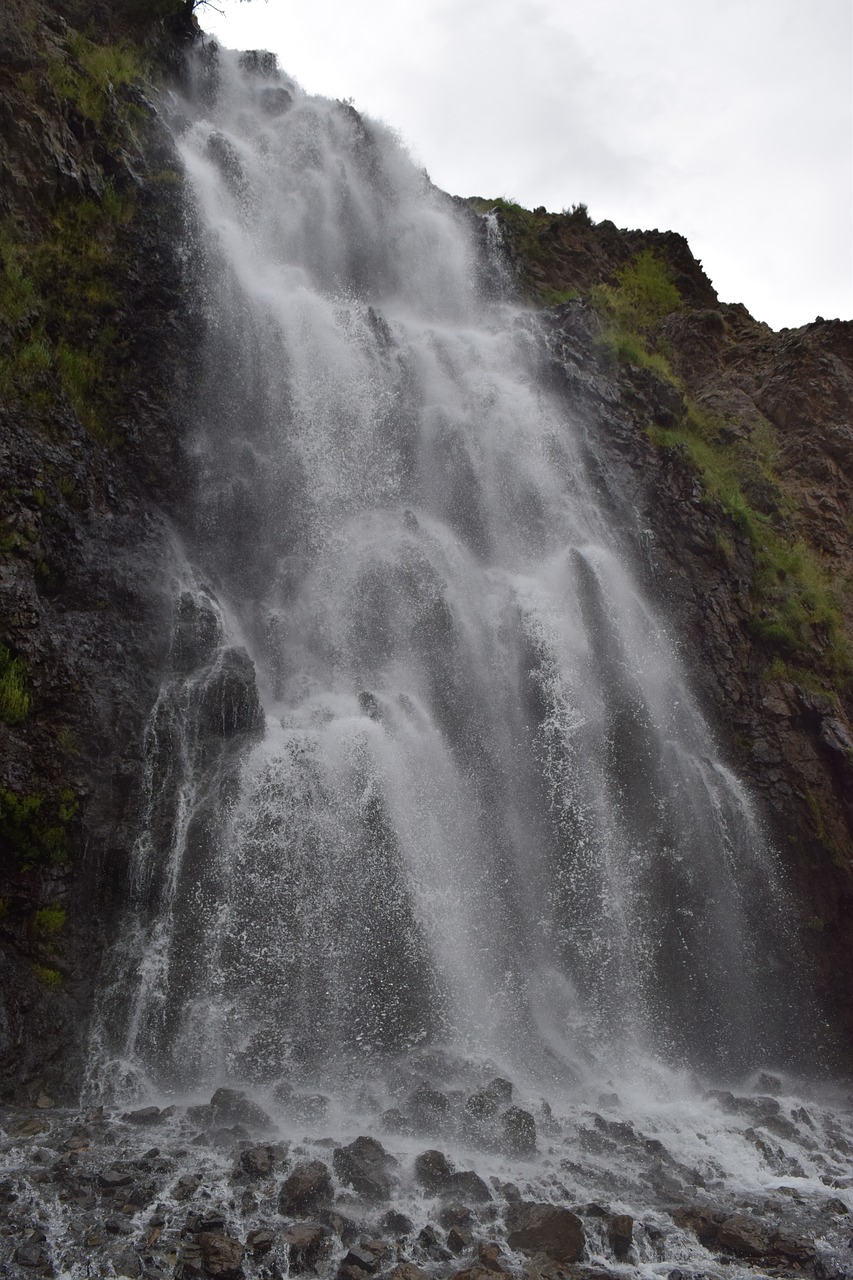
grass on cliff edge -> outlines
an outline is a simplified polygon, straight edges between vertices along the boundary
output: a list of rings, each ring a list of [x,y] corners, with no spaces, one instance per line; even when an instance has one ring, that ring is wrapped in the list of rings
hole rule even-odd
[[[753,608],[751,628],[770,651],[784,661],[802,666],[806,682],[816,654],[819,667],[832,680],[847,685],[853,677],[853,655],[844,631],[841,609],[827,576],[810,547],[779,530],[777,517],[793,508],[793,501],[782,489],[772,467],[773,452],[772,427],[754,431],[752,437],[724,444],[720,436],[725,422],[688,400],[685,414],[676,428],[649,427],[648,434],[655,445],[679,449],[689,457],[700,477],[708,499],[716,499],[736,527],[749,539],[755,561],[751,589]],[[755,482],[756,474],[774,499],[775,510],[768,513],[757,509],[746,492]]]

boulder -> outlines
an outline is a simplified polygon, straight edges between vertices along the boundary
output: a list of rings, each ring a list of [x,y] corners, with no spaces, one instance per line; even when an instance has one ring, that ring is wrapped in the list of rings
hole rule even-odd
[[[518,1107],[511,1107],[501,1115],[502,1145],[511,1154],[517,1156],[529,1156],[536,1152],[536,1124],[532,1114]]]
[[[328,1252],[331,1244],[331,1236],[327,1228],[316,1222],[297,1222],[282,1237],[288,1248],[288,1272],[295,1275],[316,1270],[318,1265]]]
[[[364,1199],[374,1201],[387,1199],[391,1193],[393,1178],[392,1170],[398,1165],[396,1159],[388,1154],[377,1140],[369,1137],[360,1136],[347,1146],[337,1149],[333,1156],[334,1170],[341,1182],[351,1187]]]
[[[322,1205],[329,1204],[333,1196],[333,1189],[330,1171],[320,1160],[298,1163],[283,1184],[279,1194],[278,1207],[281,1215],[292,1216],[314,1211]]]
[[[529,1254],[542,1253],[557,1262],[568,1263],[576,1262],[580,1258],[584,1244],[584,1234],[581,1220],[568,1209],[551,1204],[522,1201],[509,1206],[506,1214],[507,1240],[510,1247]]]
[[[633,1218],[628,1215],[615,1215],[610,1218],[609,1225],[609,1238],[611,1247],[616,1258],[621,1260],[627,1257],[633,1241]]]
[[[225,1280],[232,1280],[240,1275],[245,1251],[243,1246],[238,1240],[222,1234],[210,1232],[203,1232],[198,1235],[197,1240],[202,1256],[205,1270],[208,1276]]]
[[[465,1104],[465,1110],[471,1116],[477,1119],[485,1119],[497,1116],[500,1109],[511,1101],[513,1089],[511,1082],[501,1078],[496,1078],[487,1085],[469,1096]]]
[[[256,685],[254,666],[245,648],[231,647],[221,651],[218,662],[205,681],[201,694],[198,712],[199,732],[213,737],[228,738],[235,735],[261,732],[265,722]]]
[[[768,1236],[758,1222],[744,1215],[733,1215],[723,1221],[717,1232],[717,1243],[720,1248],[744,1258],[756,1258],[764,1256],[768,1249]]]
[[[271,1128],[270,1118],[265,1111],[242,1091],[224,1087],[218,1089],[211,1098],[209,1106],[213,1121],[216,1126],[226,1126],[243,1125],[249,1129],[262,1130]]]

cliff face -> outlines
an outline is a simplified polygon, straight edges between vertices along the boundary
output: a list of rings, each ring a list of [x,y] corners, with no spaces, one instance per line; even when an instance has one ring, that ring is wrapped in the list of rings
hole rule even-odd
[[[17,1],[0,16],[0,472],[3,489],[0,535],[0,1088],[20,1099],[74,1091],[100,948],[108,937],[137,819],[143,731],[168,654],[171,621],[165,596],[174,514],[191,479],[183,407],[192,399],[200,325],[179,254],[186,232],[181,173],[152,80],[175,70],[189,25],[184,4],[103,6],[96,38],[80,29],[93,7]],[[548,312],[541,355],[543,377],[596,427],[595,452],[603,497],[629,494],[647,532],[635,553],[649,590],[670,610],[703,700],[736,767],[749,777],[782,846],[828,1010],[848,1044],[853,1026],[851,863],[853,856],[853,740],[849,648],[852,636],[850,491],[853,360],[851,325],[825,321],[776,335],[737,306],[723,306],[681,236],[593,225],[583,209],[560,217],[499,204],[498,213],[523,295]],[[640,261],[649,266],[655,303],[647,314],[632,295]]]
[[[138,27],[125,20],[122,45],[89,39],[62,16],[74,10],[22,2],[4,6],[0,21],[0,464],[2,499],[0,534],[0,945],[0,1090],[63,1093],[76,1078],[98,953],[130,842],[144,721],[156,693],[168,638],[162,595],[170,537],[162,512],[180,488],[182,470],[180,406],[197,337],[184,299],[177,249],[184,233],[180,180],[168,133],[144,84],[147,53]]]

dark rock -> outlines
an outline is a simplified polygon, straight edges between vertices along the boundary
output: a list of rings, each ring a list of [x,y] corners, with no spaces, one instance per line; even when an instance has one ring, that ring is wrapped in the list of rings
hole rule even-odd
[[[481,1242],[477,1247],[477,1266],[493,1274],[506,1274],[506,1269],[503,1264],[501,1247],[495,1242]]]
[[[272,1147],[259,1145],[243,1150],[240,1155],[240,1166],[249,1178],[262,1178],[270,1175],[274,1167],[274,1153]]]
[[[133,1179],[131,1173],[126,1170],[114,1168],[109,1168],[98,1175],[97,1182],[100,1187],[106,1190],[113,1190],[131,1185]]]
[[[615,1257],[620,1260],[626,1258],[630,1250],[633,1240],[633,1218],[628,1215],[613,1215],[609,1223],[609,1239]]]
[[[268,1229],[260,1228],[249,1232],[246,1239],[247,1248],[256,1260],[266,1256],[272,1249],[276,1242],[276,1233]]]
[[[327,1228],[318,1222],[301,1222],[295,1224],[284,1234],[283,1239],[288,1247],[289,1270],[293,1275],[316,1270],[318,1265],[327,1254],[331,1245],[331,1237]]]
[[[234,735],[261,732],[265,723],[256,684],[254,665],[244,648],[232,647],[221,651],[216,665],[205,682],[199,708],[199,731],[226,739]],[[247,1123],[256,1127],[268,1127],[269,1119],[256,1104],[251,1104],[255,1114],[263,1116],[262,1122],[240,1119],[239,1123]],[[221,1088],[217,1094],[235,1095],[238,1091]],[[238,1123],[237,1117],[225,1123]]]
[[[465,1109],[468,1114],[477,1119],[488,1119],[496,1116],[502,1107],[511,1101],[513,1090],[512,1084],[507,1080],[500,1078],[496,1078],[487,1085],[469,1096],[465,1104]]]
[[[444,1154],[437,1150],[432,1149],[420,1154],[414,1162],[414,1173],[415,1179],[429,1194],[438,1194],[447,1184],[453,1173],[453,1168]]]
[[[386,1199],[390,1196],[393,1180],[392,1170],[398,1165],[396,1159],[388,1154],[377,1140],[362,1135],[348,1145],[335,1151],[333,1157],[334,1170],[340,1180],[351,1187],[364,1199],[375,1201]]]
[[[509,1206],[506,1213],[507,1241],[511,1248],[530,1254],[542,1253],[556,1261],[566,1263],[575,1262],[580,1258],[584,1244],[584,1234],[581,1220],[569,1210],[555,1205],[523,1201]]]
[[[330,1171],[321,1161],[310,1161],[297,1164],[282,1186],[279,1196],[278,1204],[279,1212],[284,1215],[297,1215],[315,1210],[321,1206],[330,1203],[333,1197],[333,1189]]]
[[[717,1243],[720,1248],[744,1258],[762,1258],[768,1251],[768,1235],[761,1225],[755,1220],[744,1215],[732,1215],[721,1223],[717,1231]]]
[[[222,1277],[222,1280],[230,1280],[241,1275],[242,1264],[245,1254],[244,1246],[236,1239],[215,1232],[203,1232],[197,1237],[207,1275],[211,1277]]]
[[[516,1156],[530,1156],[536,1152],[536,1125],[532,1114],[520,1108],[511,1107],[501,1115],[502,1137],[502,1144],[509,1153]]]
[[[437,1232],[433,1226],[429,1224],[418,1233],[417,1244],[421,1251],[430,1259],[436,1261],[448,1261],[452,1255],[442,1244]]]
[[[427,1273],[420,1268],[413,1264],[408,1262],[400,1262],[388,1274],[387,1280],[428,1280]]]
[[[453,1254],[458,1255],[473,1247],[473,1236],[470,1230],[466,1226],[452,1225],[448,1231],[446,1239],[447,1246]]]
[[[398,1211],[391,1209],[382,1217],[381,1224],[385,1231],[398,1238],[405,1237],[411,1234],[414,1224],[408,1216]]]
[[[350,1248],[342,1260],[341,1266],[348,1268],[353,1268],[366,1274],[375,1274],[379,1269],[380,1264],[373,1252],[363,1247],[355,1246]]]
[[[438,1220],[441,1226],[448,1230],[454,1226],[466,1228],[470,1226],[473,1216],[471,1210],[465,1205],[457,1202],[453,1202],[442,1206],[438,1214]]]
[[[161,1114],[160,1109],[155,1106],[151,1106],[131,1111],[123,1114],[122,1119],[130,1123],[140,1125],[152,1125],[158,1123],[161,1118]]]

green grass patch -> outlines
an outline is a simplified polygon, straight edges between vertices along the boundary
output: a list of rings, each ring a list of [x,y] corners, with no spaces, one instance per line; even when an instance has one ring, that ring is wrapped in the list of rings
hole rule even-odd
[[[116,91],[127,85],[138,83],[144,79],[148,70],[147,62],[139,49],[127,43],[104,45],[93,42],[78,34],[73,34],[66,43],[68,58],[54,58],[49,69],[49,78],[59,97],[74,104],[80,113],[101,128],[109,111],[114,107]]]
[[[853,674],[853,655],[844,633],[841,608],[826,574],[808,545],[780,530],[779,517],[791,511],[791,499],[782,492],[770,465],[776,456],[776,442],[767,423],[754,429],[750,437],[724,444],[725,421],[689,401],[687,410],[677,428],[669,430],[651,426],[647,434],[657,446],[678,448],[687,454],[701,477],[707,498],[718,501],[732,522],[750,540],[754,561],[751,628],[771,652],[782,661],[803,667],[806,656],[811,666],[817,660],[819,679],[849,682]],[[773,511],[758,511],[746,491],[757,477],[773,500]]]
[[[69,828],[79,808],[74,792],[67,788],[51,801],[38,794],[21,794],[6,788],[0,788],[0,847],[4,860],[25,872],[40,864],[64,865],[68,860]]]
[[[26,680],[26,664],[22,658],[13,656],[10,650],[5,645],[0,645],[0,718],[7,724],[14,725],[22,722],[29,713],[31,702]]]
[[[38,909],[34,914],[33,919],[34,926],[40,935],[53,937],[60,933],[64,927],[67,919],[67,913],[65,909],[54,906],[49,906]]]
[[[62,983],[62,975],[57,969],[39,964],[32,964],[33,972],[40,983],[47,988],[54,989],[61,987]]]

